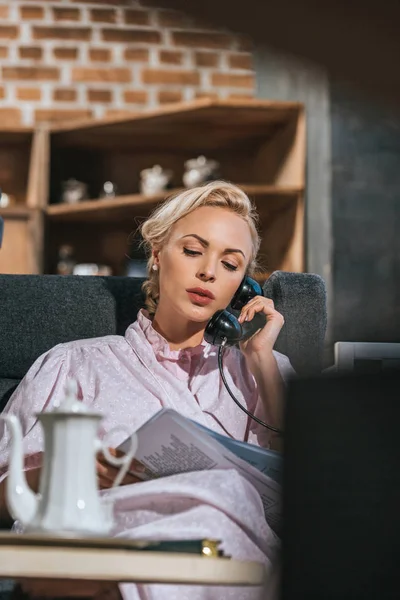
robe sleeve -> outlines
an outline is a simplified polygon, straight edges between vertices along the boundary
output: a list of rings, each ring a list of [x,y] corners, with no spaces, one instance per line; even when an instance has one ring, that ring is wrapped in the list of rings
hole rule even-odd
[[[16,416],[20,421],[23,434],[23,446],[25,458],[25,468],[29,469],[39,466],[41,462],[41,454],[43,450],[43,433],[37,418],[37,414],[59,405],[64,396],[67,379],[73,369],[71,362],[71,352],[69,352],[67,344],[59,344],[39,357],[31,367],[9,400],[2,414]],[[6,422],[0,419],[0,482],[7,475],[8,463],[11,444],[11,437],[10,430]],[[80,397],[83,391],[78,387]]]

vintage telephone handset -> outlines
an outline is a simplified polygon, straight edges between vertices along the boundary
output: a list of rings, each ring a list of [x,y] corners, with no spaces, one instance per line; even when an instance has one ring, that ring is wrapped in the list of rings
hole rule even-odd
[[[283,432],[279,429],[269,425],[254,415],[243,406],[235,397],[228,385],[223,370],[223,353],[226,346],[231,346],[250,337],[266,324],[266,316],[262,313],[256,313],[253,319],[248,322],[240,323],[237,318],[242,308],[254,297],[258,295],[263,296],[263,291],[261,286],[253,279],[247,276],[242,281],[232,300],[228,309],[218,310],[209,321],[205,329],[204,338],[208,343],[219,346],[218,353],[218,364],[222,380],[229,394],[237,405],[251,418],[268,429],[283,436]]]

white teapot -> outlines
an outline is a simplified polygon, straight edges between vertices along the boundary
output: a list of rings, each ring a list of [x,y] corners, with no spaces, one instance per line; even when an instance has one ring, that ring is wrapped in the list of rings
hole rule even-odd
[[[147,196],[158,194],[166,189],[172,177],[172,171],[164,169],[159,165],[155,165],[151,168],[142,170],[140,173],[140,189],[141,193]]]
[[[17,417],[10,415],[0,415],[10,427],[12,441],[8,475],[6,483],[6,498],[10,514],[14,519],[19,521],[26,532],[31,532],[65,536],[106,536],[113,527],[112,505],[102,502],[97,486],[96,457],[97,452],[102,451],[108,462],[121,468],[112,486],[119,485],[128,470],[137,448],[137,435],[130,432],[130,448],[128,453],[121,457],[113,457],[103,441],[98,440],[97,431],[102,415],[92,411],[77,398],[77,385],[75,380],[69,380],[65,399],[56,410],[38,414],[38,418],[43,427],[45,444],[44,461],[40,477],[39,493],[35,494],[28,485],[23,468],[23,449],[21,425]],[[109,432],[119,429],[126,429],[118,426]]]
[[[198,186],[210,180],[215,179],[217,170],[219,169],[219,164],[216,160],[207,159],[203,154],[194,159],[187,160],[184,164],[185,166],[185,171],[183,175],[183,185],[187,188]]]

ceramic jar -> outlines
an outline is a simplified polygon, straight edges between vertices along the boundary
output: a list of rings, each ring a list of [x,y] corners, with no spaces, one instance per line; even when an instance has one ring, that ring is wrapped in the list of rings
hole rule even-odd
[[[188,188],[197,186],[217,178],[216,177],[217,171],[219,167],[219,162],[209,159],[202,155],[194,159],[191,159],[185,162],[185,171],[183,175],[183,184]]]
[[[155,165],[151,168],[142,170],[140,174],[140,189],[141,193],[147,196],[158,194],[166,189],[172,177],[172,171],[163,169],[160,165]]]

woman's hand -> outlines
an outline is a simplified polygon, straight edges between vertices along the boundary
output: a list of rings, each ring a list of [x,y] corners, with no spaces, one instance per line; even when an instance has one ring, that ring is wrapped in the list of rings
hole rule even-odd
[[[240,343],[240,347],[243,353],[247,356],[256,355],[262,352],[264,356],[267,352],[271,353],[277,338],[284,323],[284,318],[274,307],[274,302],[270,299],[260,296],[254,296],[242,309],[238,320],[241,324],[245,321],[251,321],[256,313],[262,312],[266,315],[267,321],[266,325],[247,340]]]
[[[97,470],[99,485],[100,489],[108,489],[112,487],[114,481],[117,476],[121,466],[117,467],[109,464],[102,453],[97,454]],[[145,466],[135,459],[133,459],[129,468],[129,472],[125,476],[120,485],[126,485],[139,482],[144,480],[140,476],[140,474],[145,472]],[[109,451],[113,456],[118,457],[124,456],[124,453],[113,448],[109,448]],[[137,473],[138,476],[133,475],[132,472]]]

